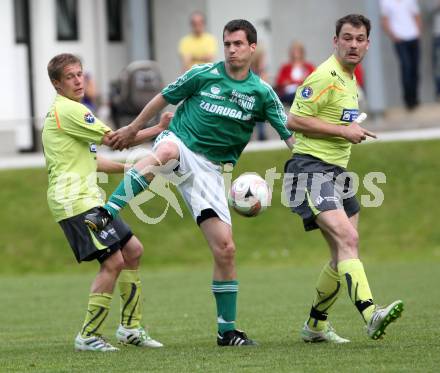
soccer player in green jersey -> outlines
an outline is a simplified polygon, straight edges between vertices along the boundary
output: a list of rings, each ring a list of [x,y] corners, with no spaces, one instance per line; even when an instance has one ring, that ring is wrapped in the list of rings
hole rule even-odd
[[[196,222],[205,236],[214,258],[212,289],[216,301],[218,330],[217,341],[218,346],[238,346],[256,344],[235,326],[238,285],[235,266],[235,247],[232,236],[231,219],[225,195],[222,166],[228,163],[234,164],[249,141],[256,122],[268,120],[291,148],[293,140],[285,126],[287,118],[281,103],[271,87],[250,71],[251,58],[257,45],[257,33],[252,24],[245,20],[232,20],[223,29],[225,61],[208,64],[197,65],[167,87],[144,107],[142,112],[129,126],[118,131],[112,138],[113,146],[120,149],[130,145],[141,126],[168,104],[181,104],[178,108],[168,130],[159,135],[154,146],[154,154],[136,163],[99,213],[88,214],[85,222],[95,229],[101,229],[110,220],[117,218],[119,212],[131,198],[146,189],[154,176],[154,169],[161,165],[165,165],[164,169],[174,169],[186,178],[178,187]]]
[[[142,316],[141,307],[142,302],[141,283],[138,272],[140,260],[143,250],[142,244],[133,234],[127,224],[120,218],[115,219],[102,231],[98,234],[89,230],[83,223],[85,214],[92,212],[104,203],[97,182],[97,171],[112,173],[124,173],[124,164],[106,159],[97,155],[96,144],[109,144],[110,129],[90,112],[88,108],[80,103],[84,93],[84,78],[81,61],[75,56],[70,54],[61,54],[52,58],[48,65],[48,74],[57,94],[44,123],[42,138],[49,178],[49,183],[47,195],[49,207],[55,219],[61,226],[78,262],[97,260],[100,264],[100,269],[91,286],[86,317],[83,325],[75,340],[75,349],[106,352],[119,350],[102,338],[101,331],[108,313],[115,284],[118,279],[121,302],[121,319],[116,335],[119,342],[144,347],[161,347],[162,344],[152,339],[141,325]],[[157,126],[140,131],[133,142],[140,143],[155,136],[168,127],[171,115],[167,113],[162,116],[161,121]]]
[[[347,287],[350,298],[362,316],[366,324],[369,337],[377,339],[382,337],[386,327],[400,315],[403,309],[402,301],[396,301],[383,308],[375,306],[363,265],[359,258],[359,244],[358,223],[360,207],[353,192],[353,184],[345,169],[349,160],[351,144],[361,143],[367,136],[376,137],[373,133],[360,126],[356,121],[358,114],[358,100],[356,80],[353,74],[356,65],[360,63],[367,51],[369,44],[370,21],[362,15],[348,15],[336,21],[336,34],[334,38],[334,54],[317,68],[299,88],[289,114],[288,127],[295,131],[296,143],[292,158],[286,163],[284,182],[292,210],[301,216],[306,231],[319,229],[330,247],[331,260],[323,267],[316,286],[316,294],[311,308],[310,315],[301,332],[302,339],[307,342],[323,342],[344,343],[350,341],[337,335],[327,320],[328,314],[339,295],[343,284]]]

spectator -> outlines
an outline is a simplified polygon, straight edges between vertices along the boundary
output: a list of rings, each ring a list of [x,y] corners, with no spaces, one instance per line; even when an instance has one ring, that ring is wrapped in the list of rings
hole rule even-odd
[[[217,52],[217,42],[214,36],[206,32],[205,31],[206,22],[204,14],[198,11],[194,11],[190,16],[191,33],[182,38],[179,44],[179,54],[181,58],[183,70],[187,71],[195,64],[211,62],[215,59]]]
[[[289,62],[281,66],[276,79],[276,89],[281,101],[286,105],[290,105],[295,97],[297,87],[301,85],[306,77],[312,72],[314,71],[315,67],[310,63],[305,61],[305,49],[302,43],[296,41],[291,44],[289,51]]]
[[[402,86],[403,88],[403,98],[407,109],[412,111],[419,103],[418,93],[419,71],[419,61],[420,59],[419,42],[422,24],[419,7],[417,0],[380,0],[383,28],[394,44],[400,65]]]
[[[362,112],[367,111],[367,107],[368,107],[366,99],[365,90],[365,86],[364,71],[363,67],[361,63],[359,63],[356,67],[354,71],[354,75],[355,75],[358,88],[358,96],[359,108],[359,112]]]
[[[96,86],[96,84],[90,73],[85,73],[84,76],[84,95],[81,101],[81,103],[88,107],[91,111],[95,113],[98,106],[98,92]]]
[[[258,45],[252,57],[250,69],[263,80],[267,82],[269,80],[266,67],[266,54],[265,49],[260,46],[262,45]],[[259,141],[263,141],[267,139],[265,128],[265,121],[256,121],[257,138]]]
[[[433,37],[433,47],[432,45],[433,51],[432,50],[433,57],[433,67],[435,88],[435,92],[437,100],[440,100],[440,0],[437,0],[435,6],[433,10],[433,23],[432,27]]]

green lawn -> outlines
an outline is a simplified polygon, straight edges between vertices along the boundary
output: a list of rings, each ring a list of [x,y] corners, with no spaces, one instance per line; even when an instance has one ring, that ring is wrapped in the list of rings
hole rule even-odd
[[[304,344],[298,337],[299,330],[306,317],[314,291],[314,283],[320,268],[317,260],[316,266],[242,267],[240,271],[239,325],[261,344],[257,347],[220,348],[215,345],[215,302],[210,292],[210,268],[176,268],[142,273],[145,291],[144,315],[152,335],[164,343],[165,347],[159,350],[144,350],[126,346],[116,354],[77,353],[73,351],[73,339],[81,325],[91,275],[77,274],[30,275],[18,277],[4,277],[0,279],[2,302],[0,317],[1,332],[0,345],[0,371],[9,372],[147,372],[239,372],[436,372],[440,363],[440,344],[438,338],[437,317],[440,304],[437,286],[440,279],[437,263],[426,262],[373,264],[365,263],[375,298],[380,304],[400,298],[404,300],[406,308],[402,318],[390,326],[384,340],[374,341],[367,338],[360,316],[348,300],[345,290],[330,316],[334,326],[340,334],[351,339],[352,343],[341,346]],[[115,341],[114,334],[118,321],[118,300],[116,297],[105,330],[111,342]]]
[[[380,171],[386,175],[387,183],[379,185],[384,193],[385,199],[381,208],[363,208],[360,221],[361,249],[363,257],[377,261],[392,260],[396,257],[414,260],[420,257],[440,259],[440,231],[438,227],[438,187],[440,183],[440,140],[430,141],[368,144],[353,147],[353,155],[349,168],[357,172],[362,180],[367,172]],[[2,228],[0,273],[6,274],[36,272],[44,273],[66,271],[85,272],[89,270],[87,265],[77,266],[61,230],[53,220],[47,207],[46,198],[47,176],[44,169],[0,171],[2,211],[0,215],[0,224]],[[259,217],[246,219],[233,213],[234,234],[238,249],[239,258],[243,263],[254,264],[278,263],[305,264],[312,262],[317,253],[324,254],[326,249],[320,234],[316,232],[305,234],[300,219],[281,204],[281,181],[277,180],[274,187],[272,206]],[[183,220],[171,207],[162,223],[149,226],[135,217],[132,211],[126,209],[123,214],[145,246],[144,264],[158,268],[168,265],[182,265],[207,264],[210,260],[204,241],[182,202]],[[256,171],[263,175],[274,166],[281,174],[285,160],[290,156],[286,150],[243,154],[234,172],[234,178],[244,171]],[[151,216],[159,216],[166,206],[165,200],[157,196],[142,206],[145,212]],[[110,193],[121,176],[110,177],[110,183],[101,185]],[[367,194],[361,187],[360,194]]]
[[[215,344],[215,302],[210,292],[211,260],[206,244],[183,205],[184,219],[171,209],[161,224],[147,225],[138,220],[129,209],[123,214],[145,246],[142,270],[145,292],[144,313],[152,335],[167,346],[159,350],[141,350],[128,347],[115,354],[73,353],[73,340],[83,320],[89,287],[97,264],[76,264],[60,229],[50,216],[45,199],[46,173],[41,169],[0,172],[2,212],[0,216],[1,235],[0,246],[0,372],[109,372],[113,371],[220,372],[436,372],[440,363],[440,346],[437,323],[440,304],[438,285],[440,281],[440,231],[438,227],[438,186],[440,182],[439,140],[405,143],[378,143],[354,147],[350,168],[363,177],[367,172],[380,171],[386,175],[387,183],[380,186],[386,196],[381,208],[363,208],[360,221],[361,253],[376,301],[382,304],[401,298],[406,306],[403,318],[390,328],[384,340],[376,342],[367,338],[360,317],[344,293],[330,318],[340,334],[353,342],[343,346],[303,344],[298,337],[298,332],[307,315],[313,296],[316,278],[328,255],[326,245],[318,232],[304,233],[300,220],[281,204],[281,181],[275,183],[273,205],[260,217],[248,219],[233,215],[240,285],[238,326],[261,343],[258,348],[220,349]],[[266,170],[274,167],[281,173],[288,154],[285,150],[244,154],[234,172],[234,178],[244,171],[257,171],[264,176]],[[142,207],[152,216],[162,213],[166,202],[156,197]],[[118,318],[116,298],[105,331],[112,341]],[[113,189],[119,178],[113,177],[103,186],[108,192]]]

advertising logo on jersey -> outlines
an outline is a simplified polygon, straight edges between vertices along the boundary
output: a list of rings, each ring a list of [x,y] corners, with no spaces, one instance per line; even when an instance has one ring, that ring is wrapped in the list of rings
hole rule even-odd
[[[215,95],[217,95],[221,92],[221,88],[219,86],[215,85],[213,85],[210,89],[211,93]]]
[[[343,109],[343,111],[340,120],[344,122],[348,122],[350,123],[357,119],[357,118],[359,114],[359,110],[357,109]]]
[[[305,99],[306,99],[310,98],[313,94],[313,89],[309,86],[307,86],[303,88],[301,92],[301,97]]]
[[[85,112],[84,119],[87,124],[93,124],[95,121],[95,119],[93,115],[89,112],[87,112],[86,114]]]
[[[90,152],[95,153],[97,152],[97,145],[95,143],[91,143],[89,147],[90,151]]]

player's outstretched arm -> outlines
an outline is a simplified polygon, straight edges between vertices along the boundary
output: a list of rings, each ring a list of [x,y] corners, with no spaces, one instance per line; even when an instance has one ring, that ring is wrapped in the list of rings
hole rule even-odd
[[[292,150],[294,146],[295,140],[294,136],[292,134],[292,136],[286,139],[285,142],[287,146],[290,150]]]
[[[124,173],[124,170],[125,164],[120,162],[114,161],[103,157],[98,154],[97,157],[97,171],[99,172],[112,173]]]
[[[144,124],[148,122],[152,118],[160,111],[165,108],[168,104],[160,92],[144,107],[141,113],[137,116],[133,122],[109,135],[110,137],[110,145],[113,149],[117,150],[121,150],[127,148],[131,145],[135,138],[137,133],[140,131]]]
[[[138,132],[135,137],[134,140],[130,146],[138,145],[151,140],[158,135],[163,131],[167,129],[174,115],[174,114],[170,112],[166,112],[161,115],[160,122],[154,126],[144,129]]]
[[[318,118],[310,116],[311,117],[305,117],[299,116],[289,113],[288,117],[287,128],[296,132],[302,133],[307,136],[317,138],[333,137],[336,136],[342,137],[341,132],[339,126],[332,125]]]
[[[342,137],[354,144],[356,144],[366,140],[367,136],[374,138],[378,137],[372,132],[360,126],[359,123],[366,119],[366,114],[362,113],[359,118],[347,126],[343,126],[330,124],[316,117],[302,117],[291,114],[289,114],[288,123],[288,128],[297,132],[303,133],[306,136],[314,138],[337,137]]]

